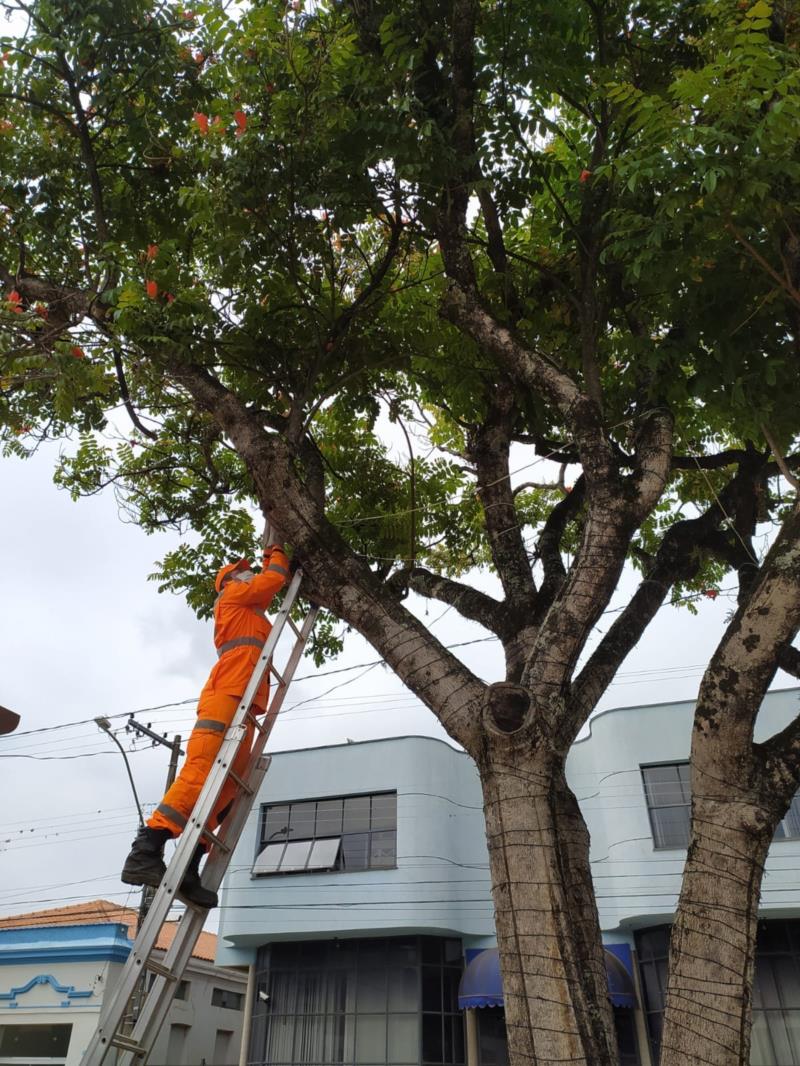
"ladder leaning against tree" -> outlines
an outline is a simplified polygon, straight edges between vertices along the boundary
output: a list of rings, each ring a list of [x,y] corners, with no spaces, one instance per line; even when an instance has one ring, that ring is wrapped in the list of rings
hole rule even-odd
[[[208,914],[207,909],[188,905],[163,960],[153,959],[153,951],[194,851],[201,840],[210,850],[203,874],[203,886],[216,891],[220,885],[270,761],[263,751],[311,632],[318,609],[312,606],[299,628],[289,616],[298,594],[303,572],[298,570],[292,578],[261,654],[214,763],[139,932],[117,984],[104,1003],[97,1028],[81,1060],[81,1066],[144,1066],[155,1042]],[[234,778],[238,791],[225,820],[215,834],[207,825],[227,778]],[[128,1005],[139,983],[148,973],[153,975],[131,1033],[125,1033]],[[272,687],[266,713],[258,718],[250,712],[251,705],[267,671],[276,677],[277,685]],[[296,637],[281,673],[271,662],[281,634],[288,625]],[[241,777],[231,769],[240,745],[245,740],[248,724],[254,727],[254,740],[248,764]]]

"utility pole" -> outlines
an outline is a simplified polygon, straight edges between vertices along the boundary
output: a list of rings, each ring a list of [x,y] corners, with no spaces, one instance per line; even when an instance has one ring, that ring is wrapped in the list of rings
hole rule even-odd
[[[161,745],[170,748],[170,758],[167,774],[165,791],[169,789],[176,777],[179,756],[183,754],[181,747],[181,736],[176,734],[170,742],[166,733],[160,735],[151,729],[151,724],[145,725],[138,722],[130,714],[125,728],[127,732],[133,732],[138,735],[149,737],[152,746]],[[131,1031],[135,1024],[146,992],[146,975],[143,975],[138,988],[131,1000],[128,1023]],[[136,930],[137,934],[141,927],[157,891],[155,887],[145,885],[143,888],[138,912]]]

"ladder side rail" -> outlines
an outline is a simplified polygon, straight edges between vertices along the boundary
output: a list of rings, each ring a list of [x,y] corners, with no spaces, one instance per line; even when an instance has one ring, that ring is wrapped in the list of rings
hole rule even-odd
[[[151,1050],[167,1015],[180,979],[191,958],[191,953],[204,924],[205,912],[188,908],[164,960],[164,965],[177,975],[177,980],[169,981],[157,976],[149,991],[146,1002],[131,1036],[145,1047]],[[263,752],[269,733],[257,734],[244,779],[254,790],[252,794],[240,793],[235,799],[230,813],[220,829],[220,839],[231,846],[229,850],[213,849],[204,869],[204,885],[215,891],[219,888],[231,860],[234,847],[239,838],[253,806],[253,800],[268,769],[270,760]],[[319,608],[312,608],[306,617],[290,654],[285,671],[288,683],[276,689],[270,709],[279,694],[281,703],[314,625]],[[140,1056],[138,1064],[132,1054],[126,1052],[119,1066],[144,1066]]]
[[[286,690],[302,655],[303,649],[313,628],[318,611],[316,607],[309,611],[291,651],[285,670],[287,685],[278,687],[274,693],[267,714],[273,718],[268,730],[261,734],[257,733],[250,758],[244,772],[244,779],[253,790],[251,794],[241,793],[235,798],[232,808],[219,831],[220,840],[229,846],[230,850],[214,849],[208,859],[204,872],[204,884],[214,891],[219,887],[232,857],[235,846],[241,835],[269,765],[270,757],[264,756],[263,751],[285,695]],[[277,701],[278,709],[274,709]]]
[[[109,1050],[111,1037],[117,1034],[130,998],[151,954],[192,855],[200,839],[227,777],[229,767],[246,733],[245,720],[265,673],[270,669],[272,657],[298,594],[302,573],[299,569],[293,577],[271,630],[213,766],[208,776],[186,829],[179,839],[178,845],[111,998],[102,1013],[99,1025],[82,1061],[82,1066],[101,1066]],[[218,884],[222,880],[232,852],[224,852],[221,847],[209,861],[209,876]],[[317,612],[313,608],[304,624],[302,641],[299,636],[290,656],[292,674],[301,654]],[[259,735],[259,755],[274,723],[273,704],[278,697],[278,707],[282,704],[288,682],[283,680],[275,690],[267,715],[271,718],[269,730]],[[156,981],[169,986],[167,999],[170,1003],[177,983],[157,976]],[[243,796],[247,806],[242,824],[252,804],[252,796]],[[186,939],[195,922],[190,920],[187,924]],[[221,838],[223,844],[229,835],[235,841],[229,829]],[[202,928],[202,922],[194,935],[193,946]],[[200,910],[199,914],[204,922],[205,912]]]
[[[260,686],[297,595],[302,574],[299,570],[293,578],[264,647],[239,705],[185,828],[178,841],[175,851],[158,891],[166,891],[170,899],[174,899],[192,856],[212,814],[226,780],[231,765],[246,733],[246,716]]]
[[[199,908],[187,908],[174,938],[164,958],[164,964],[176,976],[176,980],[170,980],[158,975],[149,990],[145,1005],[131,1033],[131,1037],[147,1051],[145,1055],[123,1053],[115,1066],[144,1066],[150,1054],[173,1002],[177,985],[191,960],[193,950],[205,923],[207,912]]]

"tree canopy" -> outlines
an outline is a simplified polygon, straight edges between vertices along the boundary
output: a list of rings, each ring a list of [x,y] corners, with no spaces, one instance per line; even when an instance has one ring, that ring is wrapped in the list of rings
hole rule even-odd
[[[752,541],[760,522],[793,520],[793,500],[784,498],[800,419],[800,66],[797,12],[789,0],[641,0],[382,2],[175,3],[150,0],[1,0],[13,23],[0,59],[0,317],[0,424],[6,452],[23,455],[46,437],[69,441],[56,477],[75,496],[111,487],[143,529],[190,528],[199,535],[162,561],[158,579],[203,614],[212,606],[209,573],[230,556],[254,550],[253,504],[283,533],[305,568],[306,590],[331,613],[317,635],[317,656],[336,650],[335,616],[361,631],[476,759],[484,782],[489,827],[513,798],[499,766],[539,766],[526,798],[528,824],[556,834],[558,864],[525,854],[567,895],[570,875],[588,890],[588,848],[561,772],[569,744],[664,600],[712,594],[726,571],[740,577],[739,627],[766,567]],[[605,980],[593,904],[576,920],[566,905],[529,934],[571,943],[553,962],[554,977],[586,1002],[524,1034],[525,969],[507,969],[520,950],[502,945],[514,1055],[564,1056],[573,1037],[593,1063],[612,1061],[608,1014],[597,1010]],[[487,687],[403,607],[408,590],[448,602],[501,639],[508,664],[504,685]],[[585,664],[576,666],[629,558],[642,571],[642,584]],[[519,901],[502,895],[511,863],[505,843],[492,856],[499,934]],[[765,642],[777,657],[798,624],[787,597],[785,619]],[[479,566],[497,573],[502,595],[481,593],[470,577]]]

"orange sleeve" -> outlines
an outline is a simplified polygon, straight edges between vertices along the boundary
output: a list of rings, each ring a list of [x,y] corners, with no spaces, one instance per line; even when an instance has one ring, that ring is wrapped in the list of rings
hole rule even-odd
[[[265,566],[261,573],[255,575],[251,581],[247,582],[232,580],[226,586],[224,593],[227,602],[247,606],[253,606],[266,609],[277,592],[287,583],[289,575],[289,561],[283,549],[275,549],[265,561]]]

